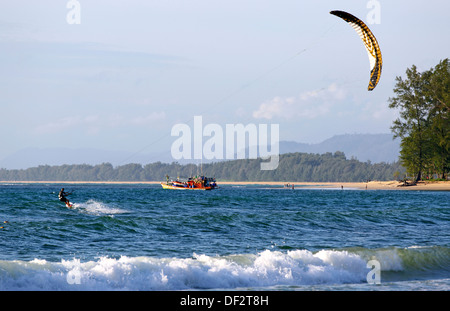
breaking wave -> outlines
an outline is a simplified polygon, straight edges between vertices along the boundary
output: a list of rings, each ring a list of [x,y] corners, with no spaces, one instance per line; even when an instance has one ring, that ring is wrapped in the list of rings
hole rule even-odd
[[[450,279],[450,249],[443,247],[412,247],[410,248],[392,248],[372,250],[364,249],[340,250],[322,250],[314,253],[307,250],[293,250],[285,252],[267,250],[256,254],[242,254],[223,256],[194,255],[189,258],[126,257],[114,258],[101,257],[94,261],[82,262],[78,259],[56,262],[37,259],[30,261],[0,261],[0,290],[178,290],[201,289],[244,289],[305,286],[315,286],[339,284],[362,284],[367,282],[366,276],[370,270],[367,266],[367,261],[375,258],[381,264],[381,282],[410,281],[422,278],[429,280]],[[449,280],[444,280],[442,287],[449,290]]]

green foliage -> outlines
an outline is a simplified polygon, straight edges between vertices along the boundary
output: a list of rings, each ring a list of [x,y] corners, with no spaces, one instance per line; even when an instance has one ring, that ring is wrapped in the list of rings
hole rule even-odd
[[[406,79],[396,78],[397,83],[394,89],[395,97],[389,99],[391,109],[400,109],[400,118],[394,121],[392,128],[394,136],[402,139],[401,143],[400,160],[407,169],[409,173],[416,176],[416,181],[420,180],[423,174],[432,175],[438,175],[445,179],[450,169],[450,115],[449,108],[450,86],[450,61],[446,59],[439,63],[436,67],[422,73],[418,72],[414,65],[406,70]]]
[[[290,153],[281,155],[278,168],[272,171],[264,171],[260,170],[261,159],[244,159],[205,164],[201,167],[193,164],[181,165],[175,162],[170,164],[158,162],[145,165],[135,164],[128,164],[114,168],[111,164],[105,163],[98,165],[80,165],[42,166],[21,170],[0,169],[0,180],[7,181],[138,181],[165,181],[168,174],[171,178],[182,177],[188,177],[201,174],[224,181],[277,181],[306,182],[356,182],[370,180],[392,180],[395,176],[399,176],[405,170],[397,163],[390,164],[382,163],[359,162],[355,159],[346,159],[345,154],[339,151],[333,154],[329,153],[322,154]]]

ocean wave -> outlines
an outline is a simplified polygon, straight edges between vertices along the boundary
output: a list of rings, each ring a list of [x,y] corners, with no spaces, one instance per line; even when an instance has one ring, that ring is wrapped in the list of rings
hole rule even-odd
[[[374,258],[380,262],[382,283],[385,272],[404,272],[410,270],[434,270],[435,276],[439,269],[448,269],[450,249],[442,247],[430,248],[397,248],[373,250],[364,249],[354,250],[322,250],[314,253],[307,250],[292,250],[285,252],[267,250],[256,254],[243,254],[223,256],[211,256],[194,254],[192,258],[125,257],[116,258],[101,257],[94,261],[82,262],[78,259],[66,260],[59,262],[51,262],[40,259],[29,261],[0,261],[0,290],[178,290],[201,289],[244,289],[305,286],[327,286],[335,284],[366,284],[368,272],[367,261]]]
[[[369,260],[373,258],[380,262],[381,271],[390,272],[399,272],[415,274],[422,272],[443,272],[450,273],[450,248],[438,246],[412,246],[405,248],[399,248],[395,247],[375,249],[368,249],[354,250],[355,253],[360,255],[364,259]]]

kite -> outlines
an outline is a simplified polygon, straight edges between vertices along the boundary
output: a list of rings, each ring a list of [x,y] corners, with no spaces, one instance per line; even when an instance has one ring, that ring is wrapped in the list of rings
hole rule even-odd
[[[341,18],[351,25],[356,31],[364,43],[365,47],[367,51],[370,63],[370,79],[368,87],[368,91],[372,91],[378,83],[381,75],[382,67],[382,57],[379,45],[375,37],[371,31],[365,23],[356,17],[349,13],[342,11],[338,11],[336,10],[329,13]]]

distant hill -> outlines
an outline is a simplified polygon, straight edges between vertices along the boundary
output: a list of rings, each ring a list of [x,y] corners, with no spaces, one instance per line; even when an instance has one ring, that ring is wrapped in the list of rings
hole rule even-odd
[[[103,163],[110,163],[114,166],[123,165],[129,163],[133,163],[146,164],[159,161],[165,163],[170,163],[174,161],[170,155],[170,151],[157,153],[139,153],[124,151],[119,151],[91,149],[47,148],[49,149],[35,148],[28,148],[20,150],[5,158],[0,160],[0,168],[13,169],[24,169],[41,165],[85,164],[91,165],[95,165]],[[303,153],[313,153],[322,154],[328,152],[333,153],[337,151],[344,152],[348,159],[355,158],[364,163],[369,160],[373,163],[382,163],[380,162],[392,163],[398,160],[399,150],[399,141],[393,140],[391,134],[347,134],[343,135],[337,135],[320,143],[314,144],[308,144],[290,141],[280,141],[280,154],[300,152]],[[176,161],[185,164],[193,161]]]
[[[370,161],[374,163],[382,163],[380,162],[392,163],[398,161],[400,150],[400,140],[393,140],[393,134],[346,134],[344,135],[336,135],[318,144],[309,144],[287,141],[280,142],[280,154],[295,152],[313,153],[322,154],[328,152],[334,152],[339,151],[344,152],[347,158],[355,158],[362,162]]]

